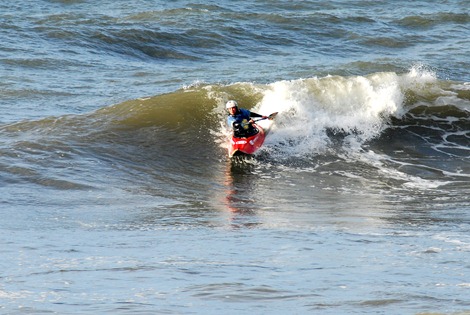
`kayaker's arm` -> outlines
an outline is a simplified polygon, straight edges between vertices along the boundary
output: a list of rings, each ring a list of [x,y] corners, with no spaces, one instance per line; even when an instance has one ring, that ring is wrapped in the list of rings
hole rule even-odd
[[[267,116],[265,116],[257,113],[251,112],[250,113],[250,117],[261,118],[265,119],[269,117]]]
[[[257,113],[251,112],[250,113],[250,118],[254,117],[256,118],[260,118],[265,119],[269,117],[267,116],[261,115]],[[254,123],[255,122],[252,118],[250,121],[250,123]]]

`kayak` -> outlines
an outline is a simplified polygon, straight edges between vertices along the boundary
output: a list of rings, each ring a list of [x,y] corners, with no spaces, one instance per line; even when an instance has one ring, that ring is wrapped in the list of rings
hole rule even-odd
[[[268,127],[265,131],[259,124],[254,123],[253,125],[254,129],[259,131],[255,134],[250,136],[244,137],[236,137],[232,134],[228,148],[228,153],[230,158],[236,156],[247,155],[251,155],[255,153],[263,144],[269,129]],[[269,120],[273,120],[277,114],[277,112],[272,114],[268,118]],[[257,121],[262,120],[261,118]]]
[[[266,135],[265,130],[258,125],[253,124],[258,131],[255,135],[247,137],[238,138],[233,136],[231,137],[228,149],[229,157],[244,155],[249,155],[253,154],[261,147],[264,142]]]

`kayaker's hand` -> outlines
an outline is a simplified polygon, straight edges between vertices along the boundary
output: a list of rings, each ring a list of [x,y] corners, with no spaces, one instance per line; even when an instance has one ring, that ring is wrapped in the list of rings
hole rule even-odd
[[[267,116],[262,116],[262,119],[266,119],[270,117]]]
[[[252,124],[254,123],[254,120],[252,119],[250,119],[249,123]]]

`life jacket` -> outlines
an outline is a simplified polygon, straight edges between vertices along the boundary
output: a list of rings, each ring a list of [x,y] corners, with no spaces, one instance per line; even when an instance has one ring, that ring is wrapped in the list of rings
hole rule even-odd
[[[260,131],[253,126],[254,125],[249,123],[251,112],[245,109],[238,109],[238,111],[234,116],[229,115],[227,122],[232,127],[234,132],[234,136],[239,138],[253,136]]]

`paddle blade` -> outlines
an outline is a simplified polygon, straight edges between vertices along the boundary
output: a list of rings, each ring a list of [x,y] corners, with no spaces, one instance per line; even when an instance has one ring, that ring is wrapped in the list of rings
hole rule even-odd
[[[268,118],[270,120],[272,120],[277,116],[278,112],[273,112],[275,113],[270,114]]]

